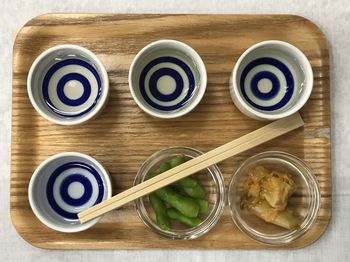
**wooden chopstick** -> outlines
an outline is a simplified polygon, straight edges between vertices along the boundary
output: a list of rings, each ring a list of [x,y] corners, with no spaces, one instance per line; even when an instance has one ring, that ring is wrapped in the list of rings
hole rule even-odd
[[[125,204],[150,193],[158,189],[210,166],[249,149],[282,135],[299,127],[303,126],[304,122],[301,118],[299,112],[286,118],[275,121],[267,125],[241,137],[199,156],[148,180],[137,185],[116,195],[111,198],[100,203],[78,214],[79,219],[82,224]]]

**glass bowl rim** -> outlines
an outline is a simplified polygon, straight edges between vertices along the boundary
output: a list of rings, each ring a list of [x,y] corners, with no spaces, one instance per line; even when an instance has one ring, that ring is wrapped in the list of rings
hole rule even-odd
[[[242,162],[232,176],[229,183],[227,192],[228,204],[232,220],[239,230],[252,239],[259,242],[272,245],[285,245],[295,240],[305,234],[315,223],[317,219],[321,204],[321,197],[319,185],[313,171],[306,162],[296,156],[286,152],[280,151],[264,151],[248,158]],[[258,160],[269,158],[272,157],[282,159],[293,165],[301,174],[306,182],[308,189],[314,192],[310,193],[311,200],[310,201],[310,207],[302,223],[304,226],[297,229],[280,234],[276,234],[273,236],[269,236],[258,232],[249,226],[241,217],[235,207],[235,203],[232,204],[231,197],[236,179],[240,174],[240,171],[249,164]],[[292,162],[293,160],[304,169],[304,172]]]
[[[214,206],[212,210],[209,214],[213,213],[213,216],[209,220],[210,216],[208,215],[206,219],[197,227],[184,230],[172,231],[167,231],[163,230],[156,225],[149,216],[144,214],[142,210],[146,210],[141,197],[135,201],[136,210],[139,217],[143,224],[154,232],[158,234],[166,237],[171,239],[186,240],[194,239],[199,237],[203,235],[209,231],[215,226],[222,214],[224,210],[226,197],[225,185],[223,176],[220,170],[216,164],[211,166],[206,169],[212,169],[213,172],[209,172],[211,176],[215,175],[215,179],[212,177],[216,187],[218,188],[218,192],[216,201],[218,206]],[[149,161],[164,154],[164,152],[170,152],[174,150],[186,150],[196,155],[194,157],[204,154],[202,152],[194,148],[177,146],[175,147],[171,147],[165,148],[155,152],[148,157],[143,163],[138,171],[138,172],[133,183],[133,185],[140,183],[145,170],[143,170]]]

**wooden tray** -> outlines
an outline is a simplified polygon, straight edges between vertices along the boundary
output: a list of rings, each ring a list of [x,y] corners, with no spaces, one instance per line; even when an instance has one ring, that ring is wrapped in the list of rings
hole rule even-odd
[[[314,73],[314,88],[311,98],[301,112],[306,123],[305,127],[219,164],[227,185],[231,176],[241,162],[251,155],[267,150],[282,150],[294,154],[308,162],[315,171],[322,193],[321,208],[316,225],[303,237],[286,248],[305,247],[320,237],[327,227],[331,214],[331,201],[330,114],[329,64],[327,44],[322,33],[313,23],[299,16],[283,15],[142,15],[90,14],[48,14],[33,19],[22,28],[15,41],[13,55],[13,91],[11,173],[11,215],[13,223],[19,234],[32,245],[43,248],[58,249],[126,249],[159,248],[198,249],[274,248],[252,240],[238,230],[233,223],[227,208],[215,228],[199,239],[188,241],[172,241],[159,236],[147,229],[138,218],[133,203],[107,214],[99,223],[89,230],[80,233],[66,234],[53,231],[41,224],[30,209],[27,194],[28,183],[35,168],[50,155],[65,151],[78,151],[91,155],[103,163],[112,175],[113,195],[131,187],[139,167],[148,156],[158,150],[172,146],[189,146],[205,152],[262,126],[266,124],[246,117],[236,109],[231,100],[228,87],[230,72],[241,53],[251,45],[263,40],[276,39],[287,41],[301,49],[311,62]],[[91,50],[102,60],[108,72],[111,86],[109,103],[101,115],[91,122],[82,126],[68,127],[53,124],[40,117],[30,103],[26,89],[27,74],[34,59],[47,48],[64,43],[78,44]],[[131,96],[128,86],[128,69],[135,54],[145,45],[158,39],[176,39],[191,45],[202,57],[208,71],[208,85],[206,93],[200,104],[189,115],[173,120],[163,120],[150,117],[138,108]]]

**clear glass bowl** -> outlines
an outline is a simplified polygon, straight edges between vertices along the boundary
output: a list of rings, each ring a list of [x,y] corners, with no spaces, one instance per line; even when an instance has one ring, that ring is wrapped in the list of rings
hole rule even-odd
[[[172,229],[169,231],[162,230],[156,223],[154,211],[150,205],[148,196],[140,198],[135,201],[137,212],[142,222],[153,231],[163,236],[173,239],[180,239],[184,240],[193,239],[203,235],[215,226],[223,211],[225,203],[225,189],[223,177],[219,169],[216,165],[213,165],[208,168],[196,173],[193,176],[205,190],[205,198],[209,203],[209,207],[207,213],[199,216],[202,221],[197,227],[189,227],[177,222],[172,221]],[[173,147],[158,151],[149,157],[143,164],[138,172],[133,185],[137,185],[147,179],[147,175],[150,171],[154,171],[158,169],[160,164],[165,161],[169,161],[172,156],[181,155],[188,159],[194,158],[202,154],[201,152],[191,148],[177,147]]]
[[[301,236],[315,223],[320,206],[320,193],[318,184],[313,172],[307,164],[298,158],[288,153],[275,151],[271,151],[261,153],[249,158],[241,164],[231,179],[228,190],[228,202],[231,213],[232,219],[239,229],[253,239],[265,243],[275,245],[281,245],[289,243]],[[263,166],[270,170],[289,173],[297,186],[296,192],[289,198],[288,205],[299,217],[300,221],[300,225],[297,229],[289,230],[264,221],[260,218],[241,209],[240,205],[241,199],[245,192],[244,188],[244,184],[248,176],[249,170],[259,165]]]

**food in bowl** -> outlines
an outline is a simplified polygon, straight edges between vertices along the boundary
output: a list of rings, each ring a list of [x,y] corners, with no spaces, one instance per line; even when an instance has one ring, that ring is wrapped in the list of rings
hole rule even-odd
[[[253,156],[244,161],[232,176],[228,189],[228,202],[234,224],[244,233],[253,239],[264,243],[276,245],[283,245],[292,242],[307,232],[316,223],[320,206],[320,192],[317,179],[309,165],[297,157],[286,152],[274,151],[268,151]],[[267,188],[279,188],[272,191],[268,194],[259,189],[251,190],[251,194],[259,192],[259,200],[261,203],[255,208],[259,210],[258,215],[264,214],[265,220],[253,213],[242,208],[242,201],[247,195],[247,184],[250,179],[250,174],[259,166],[269,170],[264,172],[261,176],[266,178],[273,177],[272,174],[277,174],[275,183],[278,185],[268,185]],[[268,218],[275,223],[267,222]],[[279,185],[282,179],[284,184]],[[286,209],[291,211],[284,212]]]
[[[156,216],[157,223],[162,230],[167,230],[171,229],[171,221],[175,220],[185,225],[192,227],[198,226],[201,222],[199,215],[204,214],[208,211],[208,201],[204,199],[205,195],[204,189],[197,180],[192,177],[185,177],[168,186],[159,189],[149,195],[149,200]],[[169,162],[161,162],[159,169],[155,172],[150,172],[148,178],[153,177],[185,162],[186,160],[184,156],[180,155],[171,158]]]
[[[293,210],[287,207],[290,196],[296,191],[297,187],[290,174],[267,169],[263,166],[257,166],[249,172],[249,177],[245,183],[244,188],[245,186],[246,194],[242,197],[241,204],[241,208],[246,211],[251,213],[261,218],[265,221],[288,229],[292,229],[299,226],[299,219]]]
[[[181,179],[167,187],[174,193],[175,191],[177,198],[180,194],[182,198],[186,198],[190,202],[191,208],[182,213],[177,209],[181,209],[181,204],[176,208],[165,201],[152,203],[150,202],[155,200],[147,195],[136,200],[136,210],[143,224],[154,232],[160,235],[171,239],[188,240],[197,238],[207,233],[215,226],[223,212],[225,204],[225,190],[224,179],[217,165],[212,165],[188,177]],[[202,154],[201,152],[191,148],[181,147],[171,147],[156,152],[146,159],[140,168],[135,178],[134,186],[143,182],[151,176],[169,169],[183,160],[190,160]],[[157,221],[157,214],[151,206],[161,202],[161,210],[158,214],[158,217],[166,215],[170,223]],[[197,188],[198,183],[203,190]],[[187,193],[182,189],[187,187]],[[192,202],[198,202],[198,206]],[[155,201],[162,198],[157,197]],[[192,194],[190,198],[189,194]]]

